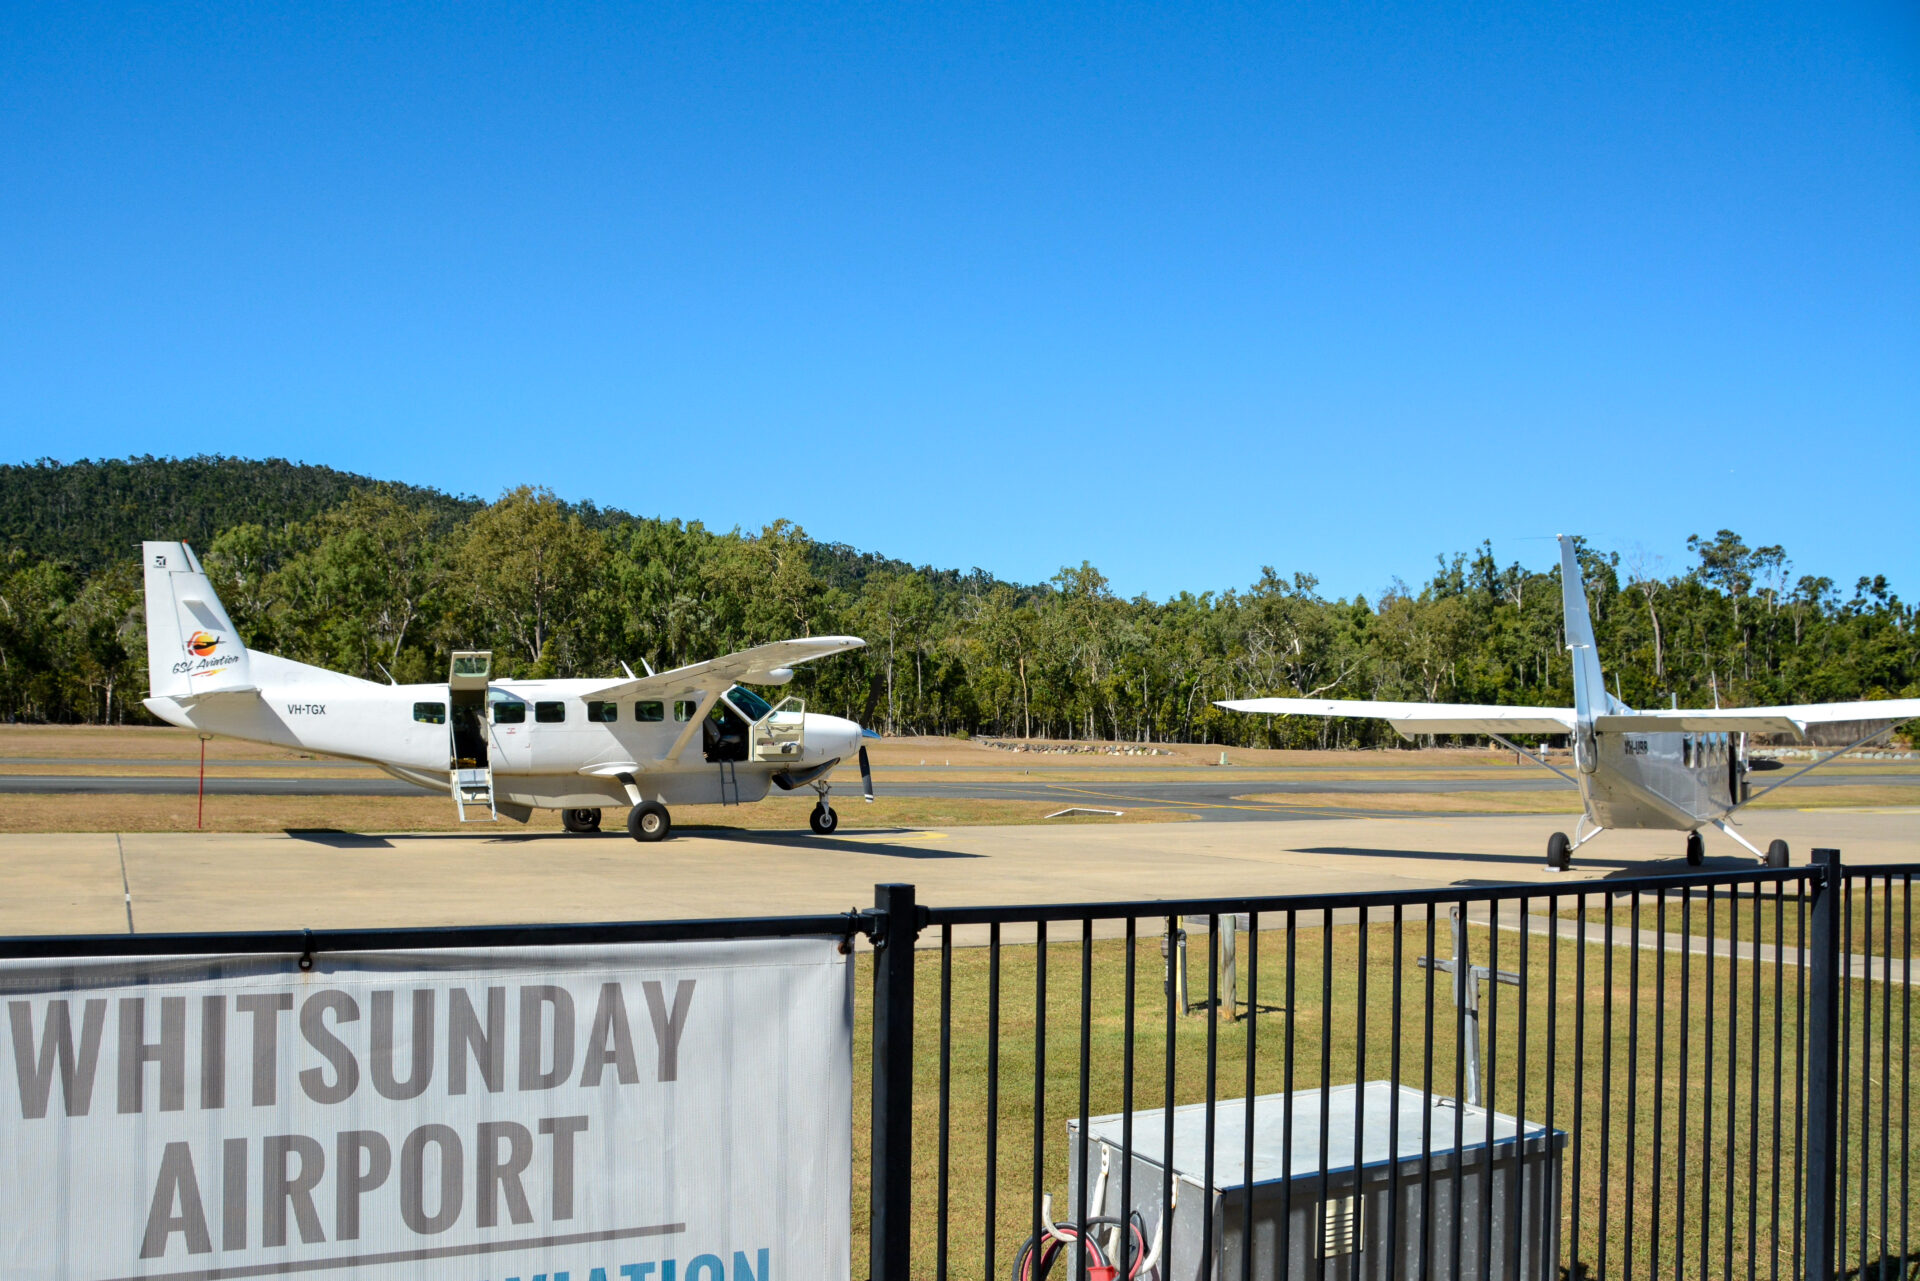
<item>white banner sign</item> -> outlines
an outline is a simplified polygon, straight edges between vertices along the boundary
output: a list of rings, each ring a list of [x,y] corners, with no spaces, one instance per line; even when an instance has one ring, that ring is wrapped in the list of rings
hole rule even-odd
[[[0,962],[6,1056],[0,1070],[0,1267],[6,1277],[96,1281],[312,1276],[521,1281],[846,1281],[850,1273],[851,969],[831,938],[474,952],[320,955],[306,974],[282,957]]]

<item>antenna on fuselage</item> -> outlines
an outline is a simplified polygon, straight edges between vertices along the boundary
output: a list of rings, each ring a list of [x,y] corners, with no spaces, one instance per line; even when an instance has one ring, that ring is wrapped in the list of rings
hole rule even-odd
[[[375,659],[375,664],[386,678],[392,686],[398,686],[399,682],[392,675],[385,665]]]

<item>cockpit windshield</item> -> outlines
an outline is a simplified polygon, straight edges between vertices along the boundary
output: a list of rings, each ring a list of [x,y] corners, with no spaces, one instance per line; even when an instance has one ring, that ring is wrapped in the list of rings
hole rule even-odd
[[[752,722],[758,722],[773,710],[772,705],[751,690],[736,684],[725,695],[727,701],[740,713]]]

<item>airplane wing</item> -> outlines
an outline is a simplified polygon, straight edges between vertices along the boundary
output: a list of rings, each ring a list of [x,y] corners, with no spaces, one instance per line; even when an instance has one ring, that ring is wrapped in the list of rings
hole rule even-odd
[[[678,694],[740,684],[783,684],[794,665],[865,646],[864,639],[850,636],[821,636],[773,642],[649,676],[616,681],[587,691],[581,697],[612,700],[633,697],[667,698]]]
[[[1563,734],[1571,732],[1575,721],[1575,709],[1382,701],[1290,698],[1258,698],[1216,702],[1223,709],[1246,712],[1384,719],[1409,739],[1418,733],[1441,734]]]
[[[1833,703],[1721,709],[1660,709],[1595,717],[1595,729],[1602,732],[1743,732],[1791,734],[1804,737],[1810,727],[1843,724],[1865,727],[1893,725],[1920,717],[1920,698],[1909,698]]]

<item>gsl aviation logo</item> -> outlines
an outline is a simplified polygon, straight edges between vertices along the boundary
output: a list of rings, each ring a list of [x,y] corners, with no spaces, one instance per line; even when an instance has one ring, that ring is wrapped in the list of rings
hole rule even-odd
[[[192,656],[204,659],[212,655],[220,643],[219,638],[205,631],[195,631],[185,643],[185,649]]]

